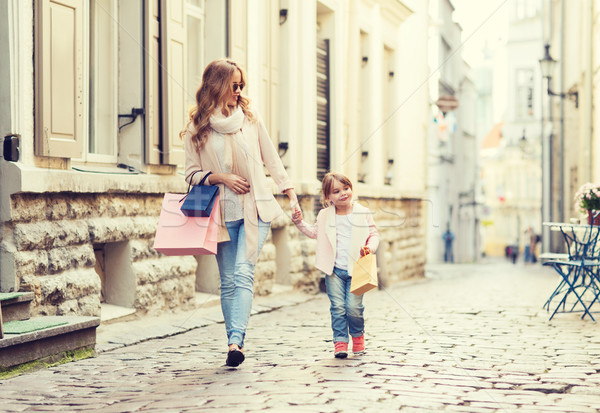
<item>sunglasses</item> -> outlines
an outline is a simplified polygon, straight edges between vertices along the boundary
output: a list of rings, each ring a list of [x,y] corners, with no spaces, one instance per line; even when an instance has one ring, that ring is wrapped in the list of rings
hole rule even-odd
[[[236,92],[239,87],[240,92],[242,91],[245,86],[245,84],[243,83],[235,83],[235,81],[232,85],[232,89],[234,93]]]

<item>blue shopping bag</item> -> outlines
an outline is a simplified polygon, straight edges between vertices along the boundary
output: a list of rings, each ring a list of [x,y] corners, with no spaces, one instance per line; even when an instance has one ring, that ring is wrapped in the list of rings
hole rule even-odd
[[[215,201],[218,197],[219,189],[218,185],[202,185],[211,173],[212,172],[208,172],[198,185],[189,185],[187,195],[179,201],[184,203],[181,206],[181,211],[185,216],[192,217],[210,217]]]

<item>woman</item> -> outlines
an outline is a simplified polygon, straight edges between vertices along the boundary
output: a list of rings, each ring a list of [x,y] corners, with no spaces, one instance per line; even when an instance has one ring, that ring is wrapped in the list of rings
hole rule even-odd
[[[287,174],[262,121],[256,112],[249,108],[249,100],[241,94],[246,82],[244,72],[234,61],[226,59],[212,61],[205,69],[200,87],[196,94],[196,106],[192,109],[186,130],[181,133],[185,136],[186,159],[185,174],[187,183],[198,184],[208,174],[204,184],[218,185],[222,212],[217,256],[221,285],[221,304],[225,322],[229,348],[226,365],[236,367],[245,360],[243,351],[245,334],[252,305],[255,264],[269,231],[271,221],[281,214],[282,210],[273,195],[264,172],[264,163],[281,192],[287,193],[292,209],[297,208],[297,197]]]

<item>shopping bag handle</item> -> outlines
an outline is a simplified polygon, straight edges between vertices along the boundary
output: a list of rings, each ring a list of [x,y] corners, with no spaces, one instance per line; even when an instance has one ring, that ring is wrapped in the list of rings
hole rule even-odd
[[[199,172],[201,172],[201,170],[196,170],[191,174],[189,183],[186,195],[178,202],[180,202],[184,201],[186,199],[190,192],[191,186],[192,188],[192,183],[191,183],[195,174]],[[210,170],[202,179],[198,185],[198,186],[202,186],[208,177],[208,176],[212,174],[212,173]]]

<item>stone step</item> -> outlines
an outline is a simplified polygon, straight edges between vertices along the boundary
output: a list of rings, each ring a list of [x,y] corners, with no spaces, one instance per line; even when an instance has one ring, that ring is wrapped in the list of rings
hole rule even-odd
[[[4,338],[0,340],[0,373],[12,367],[33,361],[43,359],[77,350],[94,350],[96,341],[96,329],[100,323],[100,318],[96,317],[74,316],[49,316],[45,317],[37,317],[24,321],[13,321],[13,323],[4,323]],[[21,329],[26,330],[27,323],[54,324],[55,326],[34,331],[14,334],[8,332]]]
[[[123,307],[105,303],[101,303],[101,322],[103,325],[118,322],[128,321],[136,318],[137,309],[133,308]]]
[[[16,293],[0,293],[0,303],[2,315],[2,319],[4,323],[17,320],[26,320],[30,318],[30,303],[34,298],[34,292],[18,292]]]

